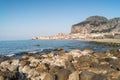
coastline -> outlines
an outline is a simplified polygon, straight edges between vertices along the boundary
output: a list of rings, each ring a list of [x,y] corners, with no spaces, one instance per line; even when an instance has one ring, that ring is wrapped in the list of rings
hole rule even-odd
[[[91,42],[92,41],[99,42],[112,43],[116,43],[120,44],[120,39],[85,39],[85,41],[90,41]]]
[[[115,47],[120,46],[120,39],[86,39],[85,41],[93,42],[93,43],[106,45]]]
[[[18,59],[12,58],[7,58],[0,62],[0,79],[3,80],[9,79],[10,80],[97,80],[119,80],[120,78],[119,72],[120,68],[119,65],[120,67],[119,59],[120,61],[120,50],[111,50],[103,52],[97,53],[90,49],[80,50],[74,49],[68,52],[63,49],[59,48],[55,50],[58,52],[54,53],[49,51],[44,54],[34,53],[26,53],[21,56],[22,57]]]
[[[35,52],[24,52],[21,54],[17,55],[17,57],[12,57],[6,56],[2,57],[0,64],[0,79],[3,80],[9,79],[10,80],[67,80],[89,80],[108,80],[106,79],[110,80],[119,79],[120,77],[119,73],[120,67],[119,69],[120,63],[119,64],[120,56],[120,49],[114,50],[109,50],[97,52],[95,52],[91,49],[87,49],[81,50],[73,49],[69,51],[59,48],[56,49],[56,51],[52,51],[46,50],[43,55],[39,52],[33,53]],[[106,44],[106,41],[109,42],[113,40],[112,38],[112,40],[106,39],[108,40],[100,39],[72,39],[74,40],[89,41],[91,42],[96,41],[100,41],[98,42],[104,41]],[[115,39],[114,40],[115,42]]]

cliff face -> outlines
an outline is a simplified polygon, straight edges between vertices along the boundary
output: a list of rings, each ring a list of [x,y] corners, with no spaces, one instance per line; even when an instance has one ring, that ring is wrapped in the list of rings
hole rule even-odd
[[[108,20],[107,18],[100,16],[92,16],[88,18],[84,21],[77,24],[73,25],[71,29],[71,33],[83,33],[81,34],[90,33],[99,33],[114,32],[120,32],[120,18],[116,18],[110,19]]]

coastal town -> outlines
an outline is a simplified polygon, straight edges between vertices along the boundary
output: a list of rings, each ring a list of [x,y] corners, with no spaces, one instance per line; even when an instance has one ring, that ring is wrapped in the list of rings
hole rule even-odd
[[[94,33],[89,34],[87,33],[83,34],[79,33],[74,34],[70,34],[58,33],[57,35],[49,36],[42,36],[34,37],[31,39],[36,40],[73,40],[77,39],[75,40],[82,39],[84,40],[89,39],[120,39],[120,33],[118,32],[114,33],[96,33],[98,34]]]
[[[86,40],[90,41],[105,42],[120,43],[120,20],[119,16],[118,18],[107,19],[106,17],[100,16],[91,16],[87,18],[83,21],[79,23],[72,25],[70,33],[66,34],[62,33],[59,33],[55,35],[47,36],[37,36],[32,38],[32,40]]]

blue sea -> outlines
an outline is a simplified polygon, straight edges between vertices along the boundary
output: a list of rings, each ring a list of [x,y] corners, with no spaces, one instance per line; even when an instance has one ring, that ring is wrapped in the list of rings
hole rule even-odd
[[[38,52],[36,51],[40,52],[46,49],[50,49],[50,50],[58,48],[62,48],[68,51],[72,50],[73,49],[79,49],[83,50],[87,48],[93,49],[93,50],[97,52],[98,51],[103,51],[113,49],[119,49],[120,47],[112,47],[99,44],[97,44],[85,41],[73,40],[18,40],[14,41],[0,41],[0,55],[9,55],[16,54],[22,52],[27,52],[25,51],[30,52]]]

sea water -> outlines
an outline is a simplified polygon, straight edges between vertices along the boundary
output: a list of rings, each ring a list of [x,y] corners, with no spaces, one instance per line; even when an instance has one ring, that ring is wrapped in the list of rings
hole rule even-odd
[[[95,51],[103,51],[113,49],[119,49],[120,47],[114,47],[106,46],[101,44],[97,44],[85,41],[75,40],[17,40],[13,41],[0,41],[0,55],[12,55],[22,52],[29,51],[27,52],[32,52],[39,51],[39,52],[44,50],[47,49],[52,49],[50,50],[58,48],[62,48],[68,51],[72,50],[73,49],[79,49],[83,50],[87,48],[93,49]]]

